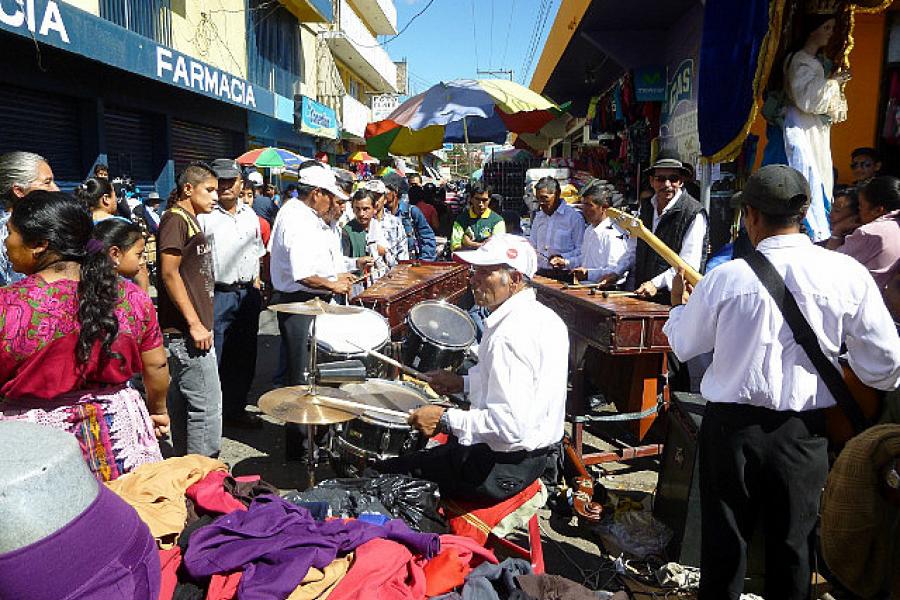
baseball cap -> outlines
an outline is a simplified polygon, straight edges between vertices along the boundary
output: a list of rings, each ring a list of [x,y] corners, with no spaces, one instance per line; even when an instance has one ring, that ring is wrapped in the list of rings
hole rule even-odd
[[[366,190],[374,193],[384,195],[387,191],[387,189],[384,182],[378,179],[373,179],[365,183],[365,188]]]
[[[256,171],[249,173],[247,177],[253,186],[256,187],[262,186],[264,182],[262,174]]]
[[[224,179],[235,179],[241,176],[241,172],[240,167],[235,160],[226,158],[220,158],[212,161],[210,165],[217,178]]]
[[[313,166],[300,170],[298,174],[298,183],[304,185],[325,190],[341,200],[347,200],[348,197],[338,185],[333,171],[325,165]]]
[[[798,171],[786,165],[767,165],[760,169],[749,178],[742,191],[740,200],[742,204],[750,205],[767,215],[792,215],[805,213],[810,204],[810,189],[806,178]]]
[[[479,249],[455,252],[454,256],[460,260],[475,266],[506,265],[518,271],[529,278],[533,277],[537,269],[537,256],[534,249],[524,237],[510,234],[502,234],[498,233],[489,238]]]

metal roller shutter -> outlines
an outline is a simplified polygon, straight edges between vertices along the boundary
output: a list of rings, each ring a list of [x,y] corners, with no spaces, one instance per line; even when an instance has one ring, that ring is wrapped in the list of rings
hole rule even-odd
[[[0,104],[3,108],[0,117],[0,153],[18,150],[34,152],[46,158],[50,164],[58,181],[81,181],[83,177],[79,109],[78,100],[3,85],[0,89]]]
[[[239,153],[236,142],[237,134],[230,131],[179,120],[172,120],[172,156],[177,174],[192,162],[198,161],[209,162],[217,158],[234,157]]]
[[[117,108],[106,108],[104,117],[110,174],[114,176],[129,175],[137,182],[154,181],[159,173],[154,173],[153,162],[153,131],[152,118],[149,114]]]

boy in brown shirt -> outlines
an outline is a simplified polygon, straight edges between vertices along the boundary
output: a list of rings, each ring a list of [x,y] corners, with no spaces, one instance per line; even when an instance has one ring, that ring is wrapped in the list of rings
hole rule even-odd
[[[209,213],[217,200],[217,177],[208,166],[193,163],[181,173],[177,182],[177,196],[161,218],[157,240],[158,263],[160,267],[159,306],[159,320],[167,345],[171,378],[167,401],[172,423],[172,440],[176,454],[198,454],[213,457],[219,454],[222,432],[222,399],[212,333],[214,280],[211,239],[205,236],[196,218],[196,214]]]

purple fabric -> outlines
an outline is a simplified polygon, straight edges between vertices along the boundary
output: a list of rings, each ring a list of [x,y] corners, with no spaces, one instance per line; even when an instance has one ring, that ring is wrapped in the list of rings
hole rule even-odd
[[[260,496],[254,500],[246,512],[239,511],[225,515],[193,534],[183,562],[190,574],[196,578],[237,569],[243,569],[238,595],[241,600],[257,600],[288,597],[312,566],[321,569],[333,562],[339,553],[345,553],[374,538],[384,538],[402,543],[414,553],[430,558],[439,552],[440,544],[438,535],[413,532],[402,520],[395,519],[380,527],[360,521],[341,521],[317,522],[306,509],[294,505],[276,496]]]
[[[131,600],[158,600],[160,584],[160,563],[156,544],[147,527],[139,518],[135,510],[102,484],[98,496],[85,511],[61,529],[44,539],[12,552],[0,555],[0,598],[27,598],[31,600],[107,600],[113,598],[127,598]]]
[[[869,223],[858,228],[851,234],[845,238],[843,245],[839,247],[837,251],[853,257],[866,267],[871,273],[879,288],[883,288],[900,268],[900,211],[894,211],[884,215]]]

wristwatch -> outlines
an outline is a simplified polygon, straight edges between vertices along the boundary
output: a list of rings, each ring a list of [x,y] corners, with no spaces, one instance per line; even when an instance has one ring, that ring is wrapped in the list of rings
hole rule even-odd
[[[449,434],[451,431],[449,420],[448,411],[444,410],[440,417],[439,421],[436,427],[436,433],[440,433]]]

